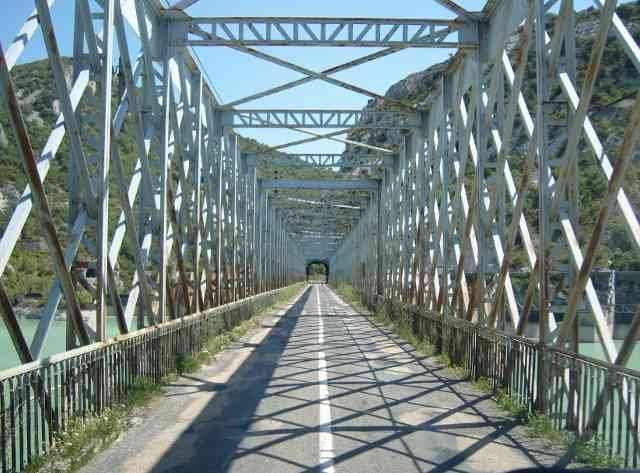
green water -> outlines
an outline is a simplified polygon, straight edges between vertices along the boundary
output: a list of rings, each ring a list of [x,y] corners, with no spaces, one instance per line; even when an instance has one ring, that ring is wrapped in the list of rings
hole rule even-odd
[[[54,321],[44,348],[43,357],[45,357],[65,351],[66,337],[65,331],[66,327],[66,321]],[[3,324],[0,324],[0,371],[20,364],[7,331]],[[580,343],[580,351],[585,355],[599,359],[604,359],[602,348],[600,347],[599,343]],[[21,319],[20,324],[29,344],[35,332],[38,321],[29,319]],[[640,370],[640,344],[636,344],[632,357],[627,367]],[[108,335],[111,337],[118,334],[118,328],[114,317],[108,317],[107,322]],[[616,345],[619,349],[622,342],[616,341]]]
[[[44,347],[42,358],[65,351],[66,345],[66,321],[60,321],[56,320],[53,323]],[[0,323],[0,371],[9,368],[14,367],[20,364],[19,359],[15,352],[10,336],[4,325]],[[28,343],[30,344],[36,331],[38,320],[28,319],[20,319],[19,323],[26,338]],[[114,317],[107,317],[107,332],[109,337],[113,337],[119,333],[116,321]]]
[[[602,360],[604,360],[604,351],[599,343],[580,343],[580,349],[581,353],[588,356]],[[633,369],[640,370],[640,345],[636,341],[635,347],[630,360],[626,366]],[[622,341],[614,341],[617,349],[621,349]]]

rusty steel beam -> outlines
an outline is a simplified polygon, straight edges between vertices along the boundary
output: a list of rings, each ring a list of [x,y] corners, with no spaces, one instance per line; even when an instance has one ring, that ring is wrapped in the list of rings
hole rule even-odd
[[[4,50],[0,43],[0,87],[16,137],[18,148],[31,189],[34,206],[37,212],[44,236],[50,251],[57,276],[61,283],[65,297],[68,313],[74,326],[75,333],[83,344],[90,344],[90,339],[75,292],[71,276],[66,266],[63,252],[41,179],[38,172],[37,164],[25,122],[23,118],[5,57]]]

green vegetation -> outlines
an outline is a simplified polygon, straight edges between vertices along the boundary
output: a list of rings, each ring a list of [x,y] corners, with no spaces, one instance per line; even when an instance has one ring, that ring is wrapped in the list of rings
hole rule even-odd
[[[33,211],[27,220],[4,273],[2,281],[14,305],[27,304],[43,308],[55,276],[53,265],[37,216]],[[17,65],[12,69],[11,74],[17,93],[22,114],[27,123],[30,139],[37,157],[41,153],[57,117],[57,94],[48,60],[39,60],[32,63]],[[4,102],[0,99],[0,126],[7,142],[0,141],[0,228],[0,234],[4,233],[10,218],[27,184],[26,175],[16,147],[16,142]],[[58,235],[64,248],[68,245],[70,222],[76,217],[69,212],[71,196],[70,170],[72,159],[66,135],[50,166],[44,185]],[[90,175],[97,175],[97,164],[94,158],[98,153],[99,133],[93,101],[99,92],[97,84],[91,81],[78,107],[78,118],[83,127],[83,148],[87,156]],[[119,134],[113,141],[118,148],[127,182],[132,176],[138,157],[133,117],[127,115]],[[258,173],[260,177],[293,177],[314,179],[337,175],[333,170],[298,166],[292,167],[259,166]],[[122,284],[121,295],[126,296],[135,271],[133,248],[125,237],[120,255],[115,263],[117,278]],[[115,177],[110,179],[109,226],[111,238],[121,212]],[[91,247],[80,246],[75,262],[90,265],[95,262]],[[252,139],[240,137],[240,147],[243,152],[265,150],[266,146]],[[91,222],[86,229],[84,238],[88,241],[96,241],[96,226]],[[69,79],[73,75],[71,58],[62,58],[63,68]],[[115,111],[120,91],[116,79],[114,79],[113,105]],[[94,303],[90,293],[83,293],[81,303],[88,307]],[[134,216],[140,215],[140,198],[133,207]],[[178,173],[176,162],[172,172],[177,183]],[[155,153],[157,141],[155,137],[150,152]],[[74,182],[78,190],[83,187],[82,182]],[[189,272],[191,262],[187,259],[186,264]],[[64,299],[60,305],[64,309]]]
[[[514,397],[509,394],[505,389],[499,389],[497,395],[496,400],[499,406],[512,415],[519,423],[526,423],[530,417],[529,407],[521,403]]]
[[[568,450],[573,449],[575,462],[597,468],[622,468],[622,459],[610,455],[607,444],[596,437],[587,442],[578,440],[573,432],[557,429],[549,417],[532,411],[525,405],[521,403],[504,389],[499,389],[495,399],[498,406],[510,414],[517,422],[526,426],[527,432],[531,437],[544,440],[549,447],[560,448]],[[479,389],[488,394],[493,394],[490,382],[485,378],[481,378],[471,383]]]
[[[231,343],[237,340],[252,328],[259,326],[261,317],[274,310],[277,306],[289,301],[305,287],[305,283],[297,283],[281,291],[273,304],[260,310],[252,318],[241,323],[229,331],[210,338],[205,344],[205,348],[195,357],[189,354],[179,354],[177,358],[177,373],[171,373],[164,378],[161,384],[155,384],[150,380],[141,378],[134,383],[123,403],[108,409],[99,416],[90,416],[85,419],[78,418],[74,420],[66,431],[58,435],[49,453],[35,459],[27,468],[27,473],[74,473],[87,464],[89,460],[112,444],[129,425],[129,419],[153,400],[162,394],[162,386],[174,381],[182,374],[196,372],[202,365],[211,361],[215,355],[222,351]]]
[[[313,263],[309,266],[308,277],[308,281],[311,282],[325,283],[327,278],[327,274],[326,265],[319,263]]]
[[[620,41],[611,34],[607,41],[589,110],[589,117],[611,162],[615,162],[620,150],[625,128],[629,122],[631,106],[640,86],[640,77]],[[580,244],[584,247],[589,239],[608,187],[607,180],[584,138],[579,145],[577,154],[579,223],[577,232]],[[640,256],[634,248],[622,216],[617,208],[612,214],[602,242],[598,249],[595,269],[640,270]],[[445,61],[413,74],[391,86],[385,95],[420,107],[427,103],[430,95],[437,89],[440,75],[447,65]],[[590,8],[576,14],[576,63],[577,89],[579,93],[587,70],[600,15],[598,9]],[[553,158],[560,158],[564,148],[567,113],[566,100],[559,84],[552,84],[549,102],[561,104],[551,114],[549,125],[550,148],[557,150]],[[529,141],[521,119],[517,117],[514,124],[513,139],[514,148],[507,158],[516,183],[521,177]],[[397,148],[401,140],[401,134],[392,130],[386,130],[376,133],[359,129],[351,132],[348,138],[391,149]],[[530,112],[535,115],[537,99],[536,78],[536,55],[533,46],[528,53],[522,92]],[[623,187],[637,215],[640,208],[640,156],[638,152],[625,174]],[[640,42],[640,2],[638,0],[617,6],[617,12],[629,29],[636,42]],[[525,199],[524,213],[531,228],[538,228],[538,199],[537,182],[530,183]],[[511,268],[516,271],[528,267],[528,258],[522,241],[518,236],[511,260]],[[469,188],[473,188],[474,165],[469,159],[465,171]],[[570,264],[570,256],[567,250],[558,253],[559,264]],[[556,16],[549,13],[547,20],[547,30],[552,37]],[[374,100],[367,108],[379,109],[394,108]],[[496,171],[487,169],[486,178],[494,177]],[[538,173],[534,167],[530,176]]]
[[[557,429],[549,417],[531,411],[528,406],[523,404],[503,389],[499,389],[495,392],[489,379],[483,377],[473,380],[469,380],[473,386],[484,393],[492,395],[500,408],[507,412],[519,423],[525,426],[530,437],[542,439],[551,447],[560,447],[568,450],[573,449],[576,462],[598,468],[620,468],[622,464],[622,459],[610,455],[607,444],[596,437],[587,442],[577,440],[572,432]],[[464,379],[468,377],[464,367],[453,364],[447,352],[436,353],[435,347],[430,343],[420,338],[413,333],[410,326],[400,320],[392,319],[384,310],[380,309],[374,313],[375,320],[389,328],[398,336],[409,343],[420,353],[429,356],[435,355],[436,360],[447,367],[449,371],[458,377]],[[350,284],[333,282],[330,286],[347,302],[363,313],[370,313],[364,308],[362,298]]]
[[[99,416],[91,416],[84,419],[75,419],[66,431],[57,437],[53,446],[49,453],[34,460],[26,469],[27,473],[74,473],[87,464],[89,460],[116,440],[123,430],[127,428],[129,419],[140,409],[147,405],[161,394],[161,386],[145,379],[138,379],[130,389],[128,396],[123,403],[108,409]]]
[[[476,379],[471,383],[480,390],[487,393],[492,393],[493,391],[492,386],[490,380],[484,377],[481,377]]]
[[[329,284],[330,287],[334,289],[343,300],[355,308],[359,312],[363,314],[369,314],[369,311],[366,307],[364,300],[360,294],[350,285],[342,282],[337,282],[333,279]]]
[[[230,330],[209,338],[205,343],[203,349],[195,355],[184,353],[178,354],[176,361],[177,370],[178,374],[192,373],[198,370],[202,366],[211,362],[215,357],[219,353],[246,334],[250,330],[259,326],[263,316],[274,311],[277,306],[288,302],[302,290],[306,285],[306,283],[297,283],[282,290],[272,305],[268,306],[254,314],[250,319],[243,321]]]
[[[577,462],[587,464],[595,468],[604,469],[610,469],[621,468],[623,463],[622,459],[617,457],[610,457],[607,446],[596,437],[588,442],[578,442],[575,447],[576,456],[575,457]]]

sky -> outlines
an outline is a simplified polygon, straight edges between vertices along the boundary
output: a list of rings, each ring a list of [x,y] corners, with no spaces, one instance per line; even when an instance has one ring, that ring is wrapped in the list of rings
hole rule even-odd
[[[453,18],[452,14],[432,0],[247,0],[202,0],[186,11],[193,16],[314,16],[337,17],[417,18]],[[297,73],[223,47],[200,47],[195,49],[219,98],[225,103],[304,76]],[[456,51],[448,49],[429,49],[415,48],[402,51],[370,63],[344,71],[332,76],[383,95],[391,85],[412,73],[423,70],[435,63],[445,60]],[[319,81],[313,81],[300,87],[244,105],[243,108],[275,108],[360,109],[367,103],[368,97]],[[372,48],[272,47],[257,49],[317,71],[343,63],[376,51]],[[33,2],[29,0],[0,0],[0,17],[3,25],[0,29],[0,40],[5,50],[33,8]],[[72,50],[74,9],[72,0],[56,0],[51,10],[56,34],[62,54],[70,55]],[[286,130],[257,130],[241,129],[241,134],[252,137],[270,145],[275,145],[306,137],[298,133]],[[311,144],[290,148],[288,152],[338,153],[343,151],[345,145],[326,140]],[[46,57],[41,35],[37,33],[30,42],[20,62],[28,62]],[[458,0],[459,4],[470,11],[481,10],[484,2],[479,0]],[[592,5],[592,0],[575,0],[576,8],[582,9]]]

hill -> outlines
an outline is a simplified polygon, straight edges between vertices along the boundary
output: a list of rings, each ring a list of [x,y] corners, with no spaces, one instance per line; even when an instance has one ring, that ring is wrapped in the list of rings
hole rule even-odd
[[[38,221],[32,212],[23,230],[3,277],[3,282],[14,304],[38,306],[43,305],[54,275],[53,267]],[[48,60],[41,60],[15,66],[12,71],[12,77],[16,87],[22,112],[27,123],[34,150],[38,153],[42,150],[60,109]],[[4,233],[6,226],[27,183],[22,164],[18,155],[12,130],[4,104],[0,102],[0,232]],[[66,138],[60,148],[45,180],[45,189],[58,232],[64,246],[68,243],[69,198],[69,165],[71,158]],[[258,177],[277,178],[319,179],[335,177],[339,174],[331,170],[302,166],[298,165],[289,167],[261,164],[258,169]],[[127,118],[116,141],[123,161],[126,176],[131,176],[136,160],[135,126],[130,126]],[[83,143],[91,171],[95,170],[97,151],[92,145],[96,146],[99,136],[97,126],[89,120],[83,123]],[[126,238],[116,267],[120,280],[130,282],[135,268],[131,249]],[[110,233],[114,228],[121,210],[112,178],[110,206]],[[255,140],[240,136],[240,147],[243,152],[258,152],[268,150],[267,146]],[[83,119],[96,114],[91,99],[83,98],[80,107]],[[82,245],[76,260],[91,265],[95,263],[95,258]],[[63,67],[69,87],[72,79],[72,59],[63,57]],[[113,107],[116,107],[122,88],[116,77],[114,81]],[[95,242],[95,230],[89,226],[85,235],[86,240]],[[92,300],[88,293],[80,292],[80,299],[88,303]],[[90,84],[90,88],[95,94],[95,84]]]
[[[615,36],[610,32],[596,84],[596,89],[590,105],[589,115],[611,160],[615,161],[634,99],[640,87],[639,75]],[[579,192],[580,222],[579,235],[582,245],[588,239],[607,188],[607,182],[593,154],[582,140],[579,150]],[[640,257],[633,248],[620,214],[616,211],[608,226],[607,233],[598,255],[597,267],[603,269],[640,270]],[[439,77],[448,66],[449,60],[413,74],[392,85],[385,94],[389,98],[413,104],[422,109],[437,86]],[[582,82],[590,56],[595,34],[599,25],[599,12],[591,8],[576,14],[576,51],[578,83]],[[392,130],[367,130],[359,129],[350,133],[349,139],[396,150],[400,142],[400,133]],[[628,169],[624,187],[637,215],[640,215],[640,155],[636,154],[633,165]],[[535,50],[532,46],[529,52],[523,93],[530,111],[535,114],[536,86]],[[617,12],[629,29],[636,41],[640,42],[640,0],[618,6]],[[525,154],[527,139],[520,123],[516,123],[514,134],[514,153],[509,157],[512,171],[517,175]],[[534,185],[529,192],[526,208],[527,220],[534,225],[537,220],[537,194]],[[562,150],[564,142],[558,128],[550,127],[551,148]],[[526,257],[521,248],[513,262],[514,270],[526,266]],[[365,109],[384,109],[382,101],[370,100]],[[552,91],[551,101],[561,99],[561,90],[557,88]],[[552,31],[555,15],[548,15],[548,31]],[[519,31],[510,38],[511,47],[517,43],[519,36]],[[348,146],[346,152],[351,152],[355,148]]]

